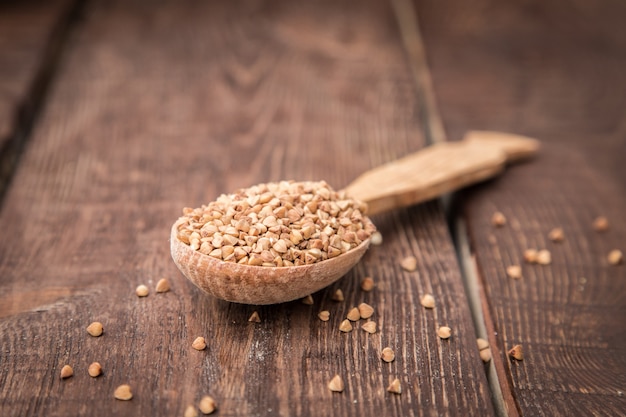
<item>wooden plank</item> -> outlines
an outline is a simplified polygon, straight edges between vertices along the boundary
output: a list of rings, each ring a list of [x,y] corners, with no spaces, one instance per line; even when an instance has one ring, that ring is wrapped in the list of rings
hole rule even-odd
[[[444,123],[451,137],[459,138],[464,130],[471,128],[509,131],[540,138],[544,143],[539,159],[511,169],[504,177],[464,194],[465,214],[485,296],[484,302],[492,325],[491,338],[501,365],[500,382],[513,396],[509,411],[526,416],[622,415],[626,409],[626,322],[622,319],[626,314],[626,266],[610,266],[606,256],[613,248],[625,251],[626,224],[623,214],[626,207],[626,172],[622,160],[626,152],[623,111],[626,94],[626,32],[623,26],[626,10],[624,2],[606,0],[590,3],[552,1],[502,2],[486,0],[478,2],[417,3],[418,11]],[[528,248],[550,249],[553,262],[547,266],[523,263],[523,251]],[[526,352],[522,362],[507,359],[506,350],[520,343]],[[609,230],[601,234],[593,230],[592,221],[601,214],[609,219]],[[506,227],[494,228],[489,218],[498,209],[509,219]],[[523,276],[519,281],[506,277],[506,266],[520,264]],[[555,227],[564,228],[564,242],[552,242],[547,235]]]
[[[31,121],[38,109],[58,55],[59,47],[69,26],[71,16],[75,10],[74,3],[68,0],[58,0],[50,1],[30,0],[21,2],[9,1],[0,3],[0,187],[0,198],[11,174]]]
[[[19,167],[0,216],[1,243],[0,258],[0,415],[178,415],[207,393],[217,398],[220,415],[492,415],[493,410],[455,255],[439,204],[431,203],[373,218],[386,239],[383,246],[372,248],[359,265],[330,289],[315,294],[312,307],[299,302],[261,307],[231,304],[206,297],[182,277],[169,257],[169,228],[184,206],[198,206],[236,188],[277,179],[325,179],[339,189],[363,171],[423,147],[414,82],[405,59],[390,5],[378,2],[267,3],[219,2],[116,2],[93,1],[70,46],[47,107]],[[349,308],[363,301],[374,306],[379,331],[371,336],[359,329],[343,335],[337,329]],[[135,397],[129,402],[114,401],[112,391],[121,383],[130,383]],[[87,335],[84,328],[94,319],[103,322],[106,333],[98,339]],[[410,273],[400,269],[399,260],[410,253],[418,257],[418,270]],[[340,394],[330,392],[326,385],[335,374],[342,375],[347,389]],[[437,309],[423,310],[418,298],[428,291],[437,298]],[[92,380],[85,371],[92,360],[102,363],[105,375]],[[162,276],[171,279],[172,292],[155,295],[154,286]],[[378,358],[385,345],[394,348],[397,360],[387,365]],[[378,284],[373,292],[361,292],[359,282],[370,274]],[[442,341],[434,333],[440,324],[454,328],[452,339]],[[189,346],[196,336],[206,336],[209,347],[200,353]],[[402,380],[402,396],[385,392],[391,378]],[[134,288],[143,282],[153,290],[147,298],[135,297]],[[59,380],[60,368],[69,362],[76,374],[68,380]],[[345,293],[345,302],[336,303],[330,298],[338,287]],[[317,312],[326,308],[332,313],[330,322],[317,320]],[[263,321],[255,325],[246,320],[255,309]]]

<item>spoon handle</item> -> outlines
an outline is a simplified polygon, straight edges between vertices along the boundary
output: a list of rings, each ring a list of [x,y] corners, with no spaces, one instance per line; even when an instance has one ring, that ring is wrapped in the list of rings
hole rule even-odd
[[[481,131],[469,131],[461,141],[436,144],[397,160],[365,172],[344,189],[349,196],[368,203],[368,216],[396,208],[408,206],[431,199],[492,177],[502,172],[506,164],[535,155],[540,146],[537,140],[521,136],[497,132]]]

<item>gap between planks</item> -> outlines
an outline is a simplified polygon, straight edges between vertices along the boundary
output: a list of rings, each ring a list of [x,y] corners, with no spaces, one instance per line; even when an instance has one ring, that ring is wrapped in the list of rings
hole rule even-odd
[[[488,337],[488,327],[493,335],[493,324],[489,316],[488,306],[484,305],[486,300],[479,284],[478,271],[475,259],[471,252],[468,233],[461,215],[455,207],[460,202],[451,195],[444,195],[440,199],[448,219],[449,228],[457,255],[458,261],[476,332],[476,336],[488,340],[494,354],[486,369],[487,378],[495,411],[498,417],[519,417],[518,407],[509,384],[501,385],[500,380],[506,381],[505,367],[495,365],[501,355],[495,354],[494,337]],[[414,78],[418,102],[422,104],[421,115],[426,142],[430,145],[448,141],[438,108],[431,75],[426,58],[425,47],[419,27],[417,13],[411,0],[391,0],[409,66]]]
[[[492,319],[489,313],[488,301],[480,283],[479,272],[475,257],[471,252],[469,237],[465,222],[459,213],[452,218],[450,225],[453,235],[453,239],[468,300],[477,336],[488,341],[492,354],[492,359],[486,366],[486,375],[489,382],[495,411],[499,417],[516,417],[520,416],[518,405],[511,387],[507,382],[504,392],[499,381],[507,381],[506,370],[498,358],[502,358],[502,353],[496,343],[496,336]]]

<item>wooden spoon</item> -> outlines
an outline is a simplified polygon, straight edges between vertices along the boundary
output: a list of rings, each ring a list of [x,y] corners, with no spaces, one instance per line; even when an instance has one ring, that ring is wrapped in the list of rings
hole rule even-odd
[[[511,162],[531,156],[537,152],[540,144],[536,140],[520,136],[494,132],[475,131],[467,133],[462,141],[437,144],[400,159],[366,172],[345,188],[348,195],[368,204],[368,216],[389,210],[422,202],[492,177],[503,171],[507,162]],[[282,303],[307,296],[331,284],[347,273],[361,258],[368,248],[369,239],[353,249],[337,257],[313,264],[287,267],[270,267],[243,265],[214,258],[195,250],[177,238],[177,224],[171,230],[171,256],[181,272],[198,287],[207,293],[221,299],[233,302],[258,305]]]

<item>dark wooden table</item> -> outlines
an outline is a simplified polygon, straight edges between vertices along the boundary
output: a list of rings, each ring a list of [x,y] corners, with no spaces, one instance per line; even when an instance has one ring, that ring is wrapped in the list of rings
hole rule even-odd
[[[182,415],[206,394],[218,401],[218,415],[457,416],[626,416],[626,264],[610,265],[606,255],[615,248],[626,252],[626,25],[626,3],[616,0],[591,2],[543,1],[329,1],[300,3],[285,1],[193,2],[188,1],[0,1],[0,136],[3,190],[0,223],[0,416]],[[313,306],[295,302],[270,306],[235,305],[205,296],[179,273],[169,254],[169,229],[185,206],[197,207],[237,188],[280,179],[323,179],[341,189],[361,172],[437,142],[458,140],[470,129],[504,131],[539,138],[543,146],[538,158],[509,168],[503,176],[440,200],[373,217],[385,240],[337,283],[313,295]],[[378,333],[337,331],[346,312],[363,301],[374,306]],[[527,248],[548,249],[553,257],[549,265],[528,264],[522,257]],[[489,340],[493,359],[485,365],[478,354],[477,336]],[[119,384],[132,386],[132,401],[115,400],[112,393]],[[336,373],[345,381],[344,393],[332,393],[326,386]],[[103,322],[105,335],[94,339],[84,330],[93,321]],[[418,258],[418,270],[408,273],[398,264],[408,254]],[[424,293],[434,294],[437,308],[428,311],[418,303]],[[153,288],[161,277],[170,280],[172,291],[158,295]],[[102,364],[104,375],[92,379],[86,367],[95,360]],[[591,224],[599,215],[608,218],[608,230],[598,233]],[[397,358],[389,364],[380,360],[381,349],[392,346]],[[512,360],[506,352],[515,345],[523,346],[524,361]],[[196,336],[205,336],[209,347],[202,352],[190,348]],[[359,284],[366,275],[375,278],[376,289],[365,293]],[[451,339],[441,340],[435,331],[443,324],[454,329]],[[494,228],[491,216],[498,211],[506,215],[507,225]],[[149,297],[137,298],[134,289],[141,283],[152,289]],[[401,396],[385,390],[394,378],[401,380]],[[507,277],[509,265],[522,266],[522,279]],[[75,375],[62,381],[59,374],[64,364],[72,365]],[[564,240],[554,243],[547,234],[562,227]],[[328,323],[316,318],[320,310],[331,311]],[[346,295],[342,303],[331,299],[337,288]],[[254,310],[262,322],[247,321]]]

